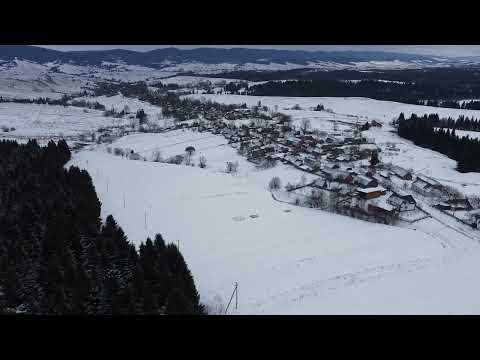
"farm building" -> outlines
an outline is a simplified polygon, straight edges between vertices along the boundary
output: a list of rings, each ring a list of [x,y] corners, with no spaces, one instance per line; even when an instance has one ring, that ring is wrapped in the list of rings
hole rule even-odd
[[[354,178],[354,184],[358,185],[361,188],[373,188],[378,186],[378,181],[367,176],[361,175],[359,175]]]
[[[314,181],[313,185],[323,188],[328,188],[328,181],[326,179],[322,178],[319,178]]]
[[[331,181],[333,180],[337,180],[343,182],[349,183],[352,182],[353,178],[347,171],[345,171],[337,169],[332,169],[326,168],[322,170],[322,172],[327,179]]]
[[[376,202],[374,203],[369,203],[368,206],[367,211],[372,214],[381,215],[391,215],[395,213],[395,208],[392,206],[384,202]]]
[[[378,172],[378,173],[381,177],[385,179],[389,179],[390,178],[390,174],[387,171],[383,170],[381,171]]]
[[[358,192],[360,198],[366,200],[377,198],[386,194],[386,189],[380,186],[376,186],[378,187],[368,188],[357,188],[357,192]]]
[[[405,193],[401,191],[396,191],[398,192],[393,192],[391,196],[387,199],[387,202],[393,206],[399,211],[401,212],[414,210],[416,205],[416,202],[412,195],[408,194]]]
[[[479,229],[480,229],[480,210],[475,210],[471,212],[471,225],[476,228]]]
[[[391,169],[392,173],[404,180],[412,180],[412,176],[411,172],[401,167],[397,166],[393,166]]]
[[[412,189],[416,191],[425,195],[429,195],[433,193],[435,190],[440,188],[441,184],[438,182],[425,176],[421,175],[417,175],[417,176],[416,180],[412,183]]]
[[[461,210],[469,211],[473,209],[472,205],[471,204],[468,199],[451,199],[436,205],[434,206],[442,210],[458,211]]]

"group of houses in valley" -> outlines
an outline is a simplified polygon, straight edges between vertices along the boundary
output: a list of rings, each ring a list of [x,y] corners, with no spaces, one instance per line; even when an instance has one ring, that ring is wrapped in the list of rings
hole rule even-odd
[[[313,182],[301,185],[316,191],[335,194],[335,208],[347,215],[365,217],[372,216],[384,223],[391,223],[405,215],[421,211],[417,203],[420,197],[438,200],[436,206],[438,210],[451,213],[453,217],[463,212],[467,212],[472,226],[480,225],[480,214],[475,214],[473,208],[466,199],[456,196],[445,197],[445,186],[428,176],[416,173],[397,165],[385,164],[378,160],[373,162],[374,155],[380,152],[374,140],[364,137],[358,124],[352,124],[352,130],[339,131],[336,126],[330,131],[313,130],[306,126],[294,126],[290,116],[276,112],[270,112],[259,104],[249,109],[246,105],[227,105],[180,98],[173,96],[156,96],[150,94],[144,95],[145,101],[162,106],[162,113],[164,117],[172,116],[176,119],[168,126],[156,131],[169,131],[177,129],[188,129],[222,135],[228,140],[228,144],[249,161],[260,167],[270,167],[280,162],[316,177]],[[115,132],[120,130],[110,130],[99,134],[102,142],[110,140],[120,135]],[[297,191],[295,185],[287,191]]]
[[[228,112],[231,121],[226,119],[211,121],[195,121],[176,126],[195,127],[199,131],[207,131],[224,136],[232,147],[251,162],[260,165],[270,166],[277,162],[292,166],[301,171],[317,176],[316,180],[308,184],[307,187],[327,192],[336,192],[337,208],[342,207],[349,214],[361,213],[374,217],[381,222],[392,223],[408,214],[410,218],[416,218],[410,214],[419,213],[418,218],[426,216],[417,205],[416,196],[435,198],[441,198],[443,185],[427,176],[419,174],[414,174],[411,170],[395,165],[379,163],[372,166],[370,162],[372,154],[380,151],[372,139],[368,139],[358,134],[354,137],[351,133],[327,132],[296,129],[290,122],[265,115],[260,119],[251,118],[252,114],[247,108]],[[441,206],[460,206],[462,199],[458,199],[457,203],[447,202]]]

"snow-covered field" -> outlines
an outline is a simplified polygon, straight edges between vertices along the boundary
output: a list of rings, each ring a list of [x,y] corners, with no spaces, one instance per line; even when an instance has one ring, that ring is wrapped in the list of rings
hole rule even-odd
[[[285,185],[288,182],[295,183],[299,183],[303,174],[307,180],[316,179],[315,175],[308,174],[289,166],[284,165],[280,163],[274,168],[260,171],[256,169],[255,165],[236,153],[236,149],[228,145],[226,139],[222,136],[206,132],[201,133],[188,130],[175,130],[166,133],[158,134],[139,134],[129,135],[121,138],[109,145],[112,148],[127,148],[133,150],[149,160],[151,160],[155,151],[159,151],[164,159],[177,155],[185,154],[186,147],[193,146],[196,150],[192,157],[192,163],[197,167],[200,156],[204,156],[207,160],[207,167],[200,171],[218,174],[219,173],[225,173],[227,162],[238,162],[237,174],[234,176],[240,181],[251,182],[257,184],[261,189],[266,189],[270,179],[275,176],[279,176]]]
[[[446,117],[450,116],[456,118],[461,115],[472,117],[480,118],[480,111],[474,110],[451,109],[407,104],[389,101],[384,101],[367,98],[360,98],[352,97],[348,98],[338,97],[285,97],[265,96],[231,95],[203,94],[191,94],[186,97],[201,98],[227,104],[234,104],[247,103],[248,106],[256,105],[260,100],[262,105],[267,106],[272,109],[277,105],[279,111],[285,112],[293,115],[304,116],[306,114],[299,110],[282,111],[283,108],[290,108],[297,104],[303,109],[307,109],[315,106],[319,104],[323,104],[325,108],[332,109],[336,114],[356,116],[360,118],[385,122],[389,122],[403,112],[405,117],[409,117],[412,113],[419,115],[434,113],[438,113],[440,117]],[[311,111],[307,113],[317,114],[322,117],[322,112],[315,112]]]
[[[259,171],[236,152],[222,136],[185,130],[176,130],[161,134],[133,134],[117,140],[108,147],[130,148],[149,159],[156,150],[166,157],[184,153],[187,146],[195,146],[194,165],[202,154],[207,158],[207,168],[130,160],[107,153],[106,145],[94,146],[76,153],[70,163],[89,170],[102,205],[102,217],[113,214],[131,241],[137,244],[160,232],[167,241],[178,243],[193,274],[203,302],[209,304],[228,303],[235,281],[239,284],[239,314],[480,314],[480,292],[475,285],[480,269],[480,233],[466,227],[440,212],[432,212],[434,217],[398,227],[370,223],[313,209],[298,207],[273,200],[266,183],[274,176],[279,176],[284,184],[299,181],[303,173],[293,168],[279,164],[276,168]],[[348,124],[376,120],[383,123],[383,128],[372,128],[363,134],[373,139],[383,150],[382,159],[427,174],[468,194],[480,194],[480,173],[460,174],[454,170],[455,162],[440,154],[418,147],[394,134],[388,122],[402,111],[405,115],[431,113],[455,117],[461,114],[480,118],[480,111],[433,108],[360,98],[287,98],[205,94],[189,96],[229,103],[261,104],[292,115],[296,123],[307,117],[315,128],[331,130],[335,119],[340,130],[349,128]],[[0,108],[0,126],[16,127],[16,131],[0,134],[5,137],[15,138],[75,135],[120,122],[103,116],[101,111],[59,106],[1,103]],[[160,108],[120,96],[87,99],[121,110],[125,104],[134,112],[142,107],[151,117],[160,112]],[[224,173],[226,161],[239,161],[238,175]],[[335,112],[316,112],[307,109],[320,103]],[[387,155],[387,143],[395,143],[400,151]],[[298,104],[305,110],[283,110]]]
[[[239,283],[239,314],[354,314],[479,313],[480,295],[473,285],[479,264],[480,248],[475,237],[468,238],[454,228],[447,227],[431,219],[406,229],[365,222],[316,210],[298,207],[274,201],[254,172],[237,176],[223,173],[215,167],[204,169],[194,167],[131,160],[107,154],[104,149],[78,152],[71,163],[87,169],[90,173],[102,204],[102,217],[112,213],[122,226],[130,240],[138,244],[159,231],[167,241],[178,243],[193,273],[203,301],[208,304],[227,303],[235,281]],[[130,136],[118,141],[130,146],[137,143],[137,149],[148,148],[160,139]],[[162,144],[164,151],[171,142],[167,139]],[[213,139],[212,146],[220,144]],[[275,168],[282,174],[282,168]]]
[[[68,106],[67,107],[36,104],[0,103],[0,127],[5,126],[9,128],[14,127],[16,130],[9,132],[0,132],[0,137],[6,137],[10,138],[43,137],[70,136],[96,130],[100,127],[109,126],[117,124],[123,120],[103,116],[101,111]]]
[[[219,78],[214,78],[198,76],[187,76],[183,75],[181,76],[177,76],[166,78],[159,80],[162,84],[177,84],[181,86],[189,85],[195,85],[201,82],[209,81],[214,85],[224,83],[237,82],[242,81],[237,79]],[[263,83],[264,82],[259,82],[245,81],[250,85]]]
[[[112,108],[119,112],[123,110],[125,106],[129,107],[131,113],[135,114],[138,110],[143,109],[146,114],[155,119],[157,118],[157,115],[161,113],[161,107],[155,106],[143,101],[134,98],[126,97],[120,94],[113,96],[99,96],[95,97],[91,96],[87,96],[76,98],[75,100],[83,99],[89,102],[97,102],[105,106],[108,111]]]

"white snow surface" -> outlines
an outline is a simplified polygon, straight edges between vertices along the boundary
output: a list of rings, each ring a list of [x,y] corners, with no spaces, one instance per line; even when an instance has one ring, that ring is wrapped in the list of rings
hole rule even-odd
[[[57,106],[38,104],[0,103],[0,126],[13,127],[17,130],[6,133],[1,132],[0,137],[19,138],[36,137],[51,137],[75,135],[96,130],[100,127],[111,126],[122,121],[121,119],[114,119],[110,117],[104,117],[101,111],[69,106]]]
[[[146,156],[157,148],[165,155],[182,154],[186,146],[191,145],[197,149],[196,156],[205,155],[208,161],[208,168],[129,160],[106,153],[104,147],[78,152],[70,163],[88,169],[102,204],[102,217],[113,214],[131,241],[137,244],[160,232],[168,242],[178,243],[192,272],[203,303],[228,303],[235,282],[239,283],[239,314],[479,314],[480,293],[474,284],[480,265],[479,234],[437,213],[443,224],[431,218],[412,225],[396,227],[370,223],[313,209],[297,207],[274,200],[266,187],[271,176],[278,176],[284,181],[298,181],[301,172],[283,165],[260,172],[245,161],[240,163],[238,176],[222,172],[226,161],[241,161],[240,157],[219,137],[212,134],[178,130],[167,134],[143,134],[129,135],[114,142],[111,147],[131,147]]]

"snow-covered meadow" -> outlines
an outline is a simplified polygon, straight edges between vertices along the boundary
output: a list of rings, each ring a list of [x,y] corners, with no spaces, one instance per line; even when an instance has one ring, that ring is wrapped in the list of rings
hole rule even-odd
[[[15,128],[15,131],[5,132],[1,132],[0,136],[12,138],[38,138],[66,136],[72,136],[96,130],[100,127],[110,126],[124,122],[124,120],[105,117],[101,111],[70,106],[56,106],[40,104],[0,103],[0,127],[4,126],[10,128]]]
[[[286,97],[264,96],[232,95],[204,94],[193,94],[184,96],[188,97],[209,100],[227,104],[238,104],[245,103],[249,106],[257,105],[258,101],[273,110],[276,104],[278,106],[278,110],[292,115],[293,117],[316,116],[320,119],[327,115],[322,112],[309,111],[308,108],[314,107],[322,103],[326,109],[332,109],[335,113],[337,120],[351,119],[350,122],[355,122],[357,117],[368,121],[375,120],[381,122],[389,122],[403,112],[406,118],[413,113],[420,115],[436,113],[441,117],[446,117],[450,116],[456,118],[461,115],[480,118],[480,111],[476,110],[472,110],[454,109],[414,105],[389,101],[384,101],[367,98],[363,98],[351,97],[347,98],[339,97]],[[297,104],[304,110],[284,110],[286,107],[290,109]]]
[[[397,314],[434,313],[478,313],[479,293],[472,289],[473,273],[479,266],[475,259],[480,256],[477,237],[467,238],[458,231],[432,220],[410,227],[402,228],[370,223],[338,215],[276,202],[252,171],[250,175],[236,176],[213,169],[131,160],[106,153],[104,149],[78,152],[70,163],[89,170],[102,204],[102,217],[112,213],[122,226],[130,240],[137,244],[158,232],[168,241],[178,243],[191,269],[204,302],[210,304],[227,303],[235,282],[239,283],[239,314],[370,314],[393,313]],[[457,298],[452,299],[451,288],[457,289]],[[137,139],[139,144],[146,147],[145,139]],[[132,145],[135,138],[131,138],[125,145]],[[439,299],[449,296],[449,302]]]

